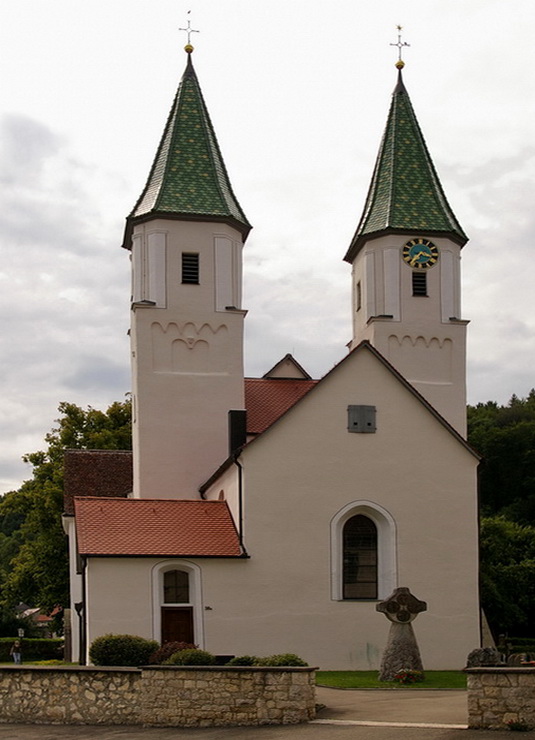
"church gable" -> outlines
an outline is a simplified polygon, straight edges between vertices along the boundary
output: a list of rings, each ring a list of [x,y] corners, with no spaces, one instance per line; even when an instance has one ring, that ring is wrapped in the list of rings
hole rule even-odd
[[[269,370],[263,377],[267,379],[282,378],[290,378],[311,380],[311,376],[306,371],[295,359],[292,355],[288,353]]]
[[[417,429],[429,429],[429,433],[445,439],[450,438],[454,447],[459,445],[477,459],[476,454],[465,441],[431,405],[369,343],[363,342],[319,381],[314,381],[306,394],[273,418],[271,426],[250,445],[251,449],[274,434],[293,435],[297,438],[318,439],[320,448],[325,449],[331,446],[328,441],[334,439],[345,440],[354,410],[349,407],[364,407],[375,408],[375,433],[381,437],[393,435],[392,442],[406,438],[411,428],[413,433],[418,435]]]
[[[394,515],[414,517],[415,501],[432,516],[438,507],[448,507],[456,500],[474,507],[474,482],[478,457],[465,441],[395,369],[370,345],[364,342],[242,450],[237,460],[244,471],[243,499],[246,516],[244,535],[247,548],[254,552],[256,537],[271,518],[273,527],[280,527],[280,512],[284,510],[290,528],[301,527],[302,507],[306,506],[307,516],[323,529],[338,510],[357,500],[373,501]],[[222,497],[234,502],[229,492],[236,488],[238,470],[231,458],[228,465],[202,489],[207,500]],[[236,516],[238,508],[234,503],[230,505]]]

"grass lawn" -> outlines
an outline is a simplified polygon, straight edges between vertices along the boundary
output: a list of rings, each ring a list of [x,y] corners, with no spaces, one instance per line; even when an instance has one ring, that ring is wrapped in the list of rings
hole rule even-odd
[[[378,682],[378,671],[316,671],[316,684],[336,688],[349,688],[362,689],[366,688],[423,689],[431,688],[440,689],[466,689],[466,675],[461,671],[425,671],[425,681],[410,685],[403,685],[396,682]]]

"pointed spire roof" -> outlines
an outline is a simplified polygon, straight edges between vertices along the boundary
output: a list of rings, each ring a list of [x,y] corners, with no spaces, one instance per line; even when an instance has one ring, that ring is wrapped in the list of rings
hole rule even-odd
[[[130,249],[132,227],[137,222],[157,218],[166,218],[228,222],[240,231],[245,239],[251,227],[233,192],[210,118],[191,59],[192,46],[187,45],[188,61],[176,95],[145,187],[133,210],[127,218],[123,247]]]
[[[344,259],[350,263],[368,239],[395,232],[417,234],[446,236],[463,246],[468,239],[448,203],[427,147],[402,78],[401,68],[399,66],[398,81],[393,93],[392,101],[384,134],[381,143],[363,214],[349,249]]]

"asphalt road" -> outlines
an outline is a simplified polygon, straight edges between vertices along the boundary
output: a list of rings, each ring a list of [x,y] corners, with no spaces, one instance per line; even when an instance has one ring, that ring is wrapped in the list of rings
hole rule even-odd
[[[375,727],[348,725],[343,726],[311,723],[304,725],[265,727],[249,727],[194,729],[84,726],[83,727],[39,725],[0,725],[0,740],[215,740],[498,740],[511,737],[511,733],[507,731],[462,730],[421,728]],[[528,737],[533,737],[533,733],[528,733]]]

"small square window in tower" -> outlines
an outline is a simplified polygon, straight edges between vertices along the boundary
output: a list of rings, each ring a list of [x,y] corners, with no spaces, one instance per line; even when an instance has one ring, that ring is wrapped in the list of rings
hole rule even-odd
[[[375,433],[376,429],[376,406],[360,405],[348,405],[348,431],[355,433]]]
[[[419,271],[421,272],[412,271],[412,292],[413,296],[427,296],[427,273]]]
[[[199,253],[182,253],[182,284],[199,284]]]

